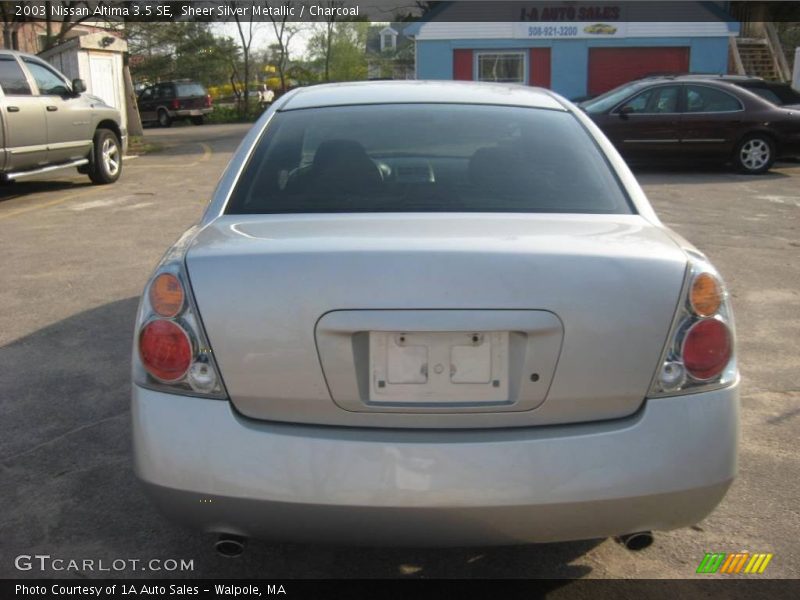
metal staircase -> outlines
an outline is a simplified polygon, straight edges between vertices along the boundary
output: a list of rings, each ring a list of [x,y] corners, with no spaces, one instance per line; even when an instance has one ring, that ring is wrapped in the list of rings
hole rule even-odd
[[[786,60],[773,24],[768,22],[757,22],[755,23],[743,23],[743,37],[736,38],[731,48],[733,61],[737,74],[756,76],[767,80],[785,82],[791,80],[791,73]]]
[[[744,38],[737,40],[737,45],[743,69],[747,75],[757,76],[767,80],[780,81],[784,81],[777,67],[772,51],[765,39]]]

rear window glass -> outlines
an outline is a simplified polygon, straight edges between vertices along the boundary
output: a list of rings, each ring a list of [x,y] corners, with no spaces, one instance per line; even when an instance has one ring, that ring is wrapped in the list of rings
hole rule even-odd
[[[0,55],[0,85],[6,95],[31,95],[31,90],[23,72],[16,60],[12,56],[6,55]]]
[[[766,88],[750,87],[752,88],[745,88],[752,92],[764,99],[777,105],[784,104],[781,100],[775,93],[770,90]]]
[[[177,94],[179,97],[196,96],[205,96],[206,92],[202,85],[195,83],[180,83],[176,85],[177,89]]]
[[[597,146],[572,114],[559,111],[514,107],[432,104],[400,104],[333,107],[277,112],[241,176],[226,210],[228,214],[261,213],[419,212],[540,212],[631,213],[626,197]]]

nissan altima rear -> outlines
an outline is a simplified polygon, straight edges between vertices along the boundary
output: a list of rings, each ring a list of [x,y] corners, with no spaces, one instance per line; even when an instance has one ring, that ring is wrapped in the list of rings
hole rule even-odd
[[[723,279],[701,252],[660,223],[633,176],[603,134],[576,107],[549,91],[514,86],[431,82],[379,82],[317,86],[291,92],[276,102],[247,135],[224,174],[203,218],[170,248],[148,282],[138,311],[133,356],[133,423],[136,472],[158,507],[176,521],[226,537],[393,545],[505,544],[593,538],[684,527],[702,520],[722,499],[735,476],[738,429],[738,386],[732,313]]]

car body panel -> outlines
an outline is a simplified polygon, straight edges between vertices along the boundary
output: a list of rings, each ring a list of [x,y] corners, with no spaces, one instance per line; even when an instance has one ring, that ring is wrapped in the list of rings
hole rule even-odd
[[[562,103],[548,91],[535,88],[488,83],[439,82],[435,81],[386,81],[382,82],[360,82],[344,83],[328,86],[313,86],[299,89],[289,97],[284,97],[279,110],[293,110],[327,106],[327,107],[360,104],[408,103],[448,103],[461,102],[475,104],[522,106],[555,110],[566,110]],[[463,94],[459,94],[459,86],[463,86]]]
[[[10,170],[20,168],[43,165],[47,163],[47,128],[45,110],[40,98],[35,96],[4,96],[3,101],[5,106],[4,115],[4,150],[6,154],[6,160],[3,167]]]
[[[651,399],[636,414],[620,420],[559,426],[472,431],[407,431],[292,425],[253,421],[239,414],[229,402],[169,395],[134,386],[132,410],[135,471],[158,508],[176,520],[199,529],[269,539],[392,545],[506,544],[594,538],[628,532],[684,527],[700,521],[718,504],[736,474],[739,406],[737,387],[672,398]]]
[[[491,427],[620,417],[636,411],[645,396],[681,292],[687,257],[662,230],[636,215],[407,214],[319,215],[225,215],[198,233],[185,260],[203,322],[231,398],[241,412],[255,418],[334,424],[413,427]],[[543,310],[557,314],[567,332],[547,402],[534,411],[512,414],[400,414],[354,413],[342,410],[332,400],[318,357],[314,326],[324,314],[338,310]]]

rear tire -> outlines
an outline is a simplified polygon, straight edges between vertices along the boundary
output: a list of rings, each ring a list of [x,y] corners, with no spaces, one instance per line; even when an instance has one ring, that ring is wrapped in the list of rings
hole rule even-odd
[[[161,127],[169,128],[172,124],[172,120],[167,111],[161,108],[158,113],[158,122]]]
[[[769,136],[762,134],[754,134],[744,137],[737,146],[733,157],[733,161],[738,171],[748,174],[762,174],[769,170],[774,162],[776,153],[775,144]]]
[[[88,172],[89,177],[93,183],[102,185],[112,183],[118,180],[122,171],[122,151],[120,141],[112,130],[98,128],[95,133],[92,152]]]
[[[203,125],[205,122],[205,117],[203,116],[194,116],[196,117],[191,117],[191,120],[192,124],[197,125]]]

